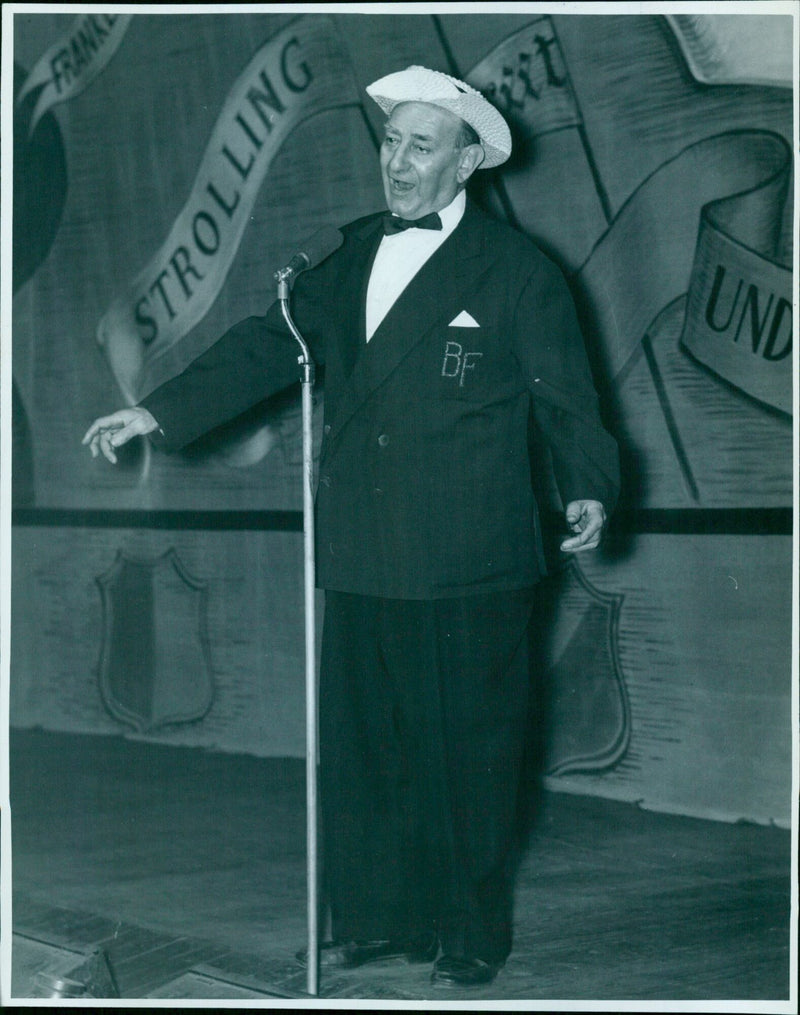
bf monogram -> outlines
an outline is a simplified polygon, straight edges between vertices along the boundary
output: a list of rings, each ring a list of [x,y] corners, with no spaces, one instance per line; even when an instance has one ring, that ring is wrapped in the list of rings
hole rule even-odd
[[[441,374],[443,377],[458,378],[459,387],[463,387],[465,383],[466,371],[475,369],[477,359],[483,356],[483,352],[465,352],[460,342],[448,341],[446,345]]]

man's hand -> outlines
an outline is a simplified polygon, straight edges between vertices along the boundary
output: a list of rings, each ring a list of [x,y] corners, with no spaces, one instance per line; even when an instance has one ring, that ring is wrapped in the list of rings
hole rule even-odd
[[[606,512],[601,502],[593,500],[579,500],[568,503],[565,513],[567,524],[571,531],[578,534],[561,542],[560,548],[563,552],[574,553],[594,549],[599,545],[606,520]]]
[[[99,450],[112,465],[118,463],[114,449],[123,445],[134,437],[149,434],[160,427],[150,412],[142,407],[134,407],[120,410],[108,416],[97,418],[83,437],[82,444],[89,445],[92,456],[96,457]]]

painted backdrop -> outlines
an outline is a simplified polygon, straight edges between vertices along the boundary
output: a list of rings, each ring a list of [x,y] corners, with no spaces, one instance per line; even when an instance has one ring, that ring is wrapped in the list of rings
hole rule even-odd
[[[13,594],[11,681],[12,723],[277,755],[303,752],[300,419],[296,392],[286,392],[171,458],[134,444],[115,470],[80,448],[80,437],[93,417],[135,400],[179,370],[240,317],[263,311],[275,295],[272,274],[317,227],[344,223],[383,206],[376,152],[383,116],[364,94],[365,84],[411,62],[463,76],[495,102],[511,123],[515,150],[508,164],[475,180],[474,198],[538,241],[565,270],[575,293],[608,424],[623,450],[625,488],[617,521],[604,550],[557,569],[543,597],[538,707],[546,718],[542,747],[551,785],[704,816],[788,823],[790,803],[792,404],[792,164],[791,19],[775,15],[355,14],[104,14],[24,13],[14,17]]]

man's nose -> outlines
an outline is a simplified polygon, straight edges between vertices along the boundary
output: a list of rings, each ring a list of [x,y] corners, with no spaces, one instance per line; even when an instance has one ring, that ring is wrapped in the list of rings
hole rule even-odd
[[[403,144],[399,144],[395,149],[389,162],[389,167],[392,172],[400,172],[407,166],[407,147]]]

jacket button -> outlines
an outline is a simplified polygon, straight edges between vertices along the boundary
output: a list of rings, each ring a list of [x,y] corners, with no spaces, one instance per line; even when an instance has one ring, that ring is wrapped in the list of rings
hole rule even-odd
[[[323,429],[325,435],[328,435],[331,431],[331,425],[326,423]]]
[[[382,447],[386,447],[389,443],[389,436],[386,434],[381,434],[378,438],[378,444]]]
[[[320,479],[320,481],[324,486],[329,487],[331,486],[331,479],[329,475],[323,475]]]

